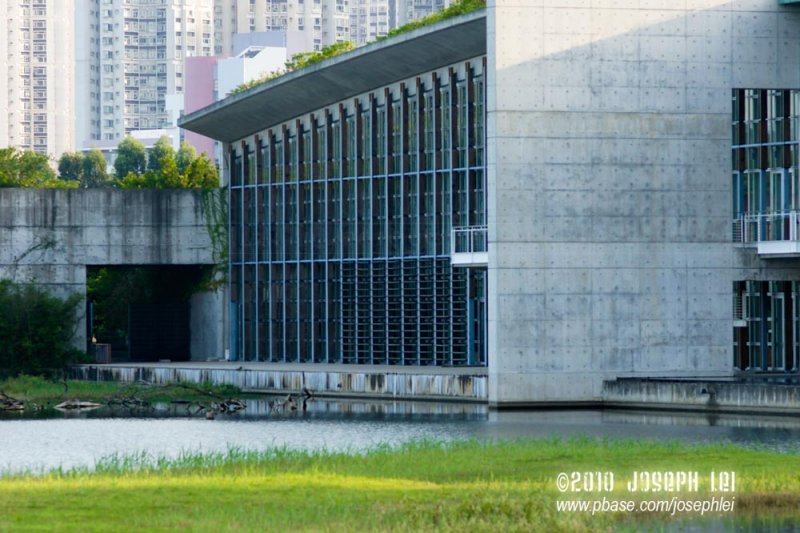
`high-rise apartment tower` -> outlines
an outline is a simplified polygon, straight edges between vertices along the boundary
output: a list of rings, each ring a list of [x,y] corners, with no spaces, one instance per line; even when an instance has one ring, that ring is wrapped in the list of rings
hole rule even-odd
[[[343,41],[352,41],[359,46],[386,35],[391,29],[449,6],[452,0],[215,0],[216,54],[231,54],[233,50],[233,34],[266,31],[300,31],[305,39],[304,49],[318,50],[325,46]]]
[[[214,0],[84,0],[84,18],[77,25],[88,29],[86,40],[79,48],[78,62],[81,81],[79,107],[81,142],[85,146],[94,141],[119,141],[133,130],[165,128],[171,123],[166,106],[166,95],[184,92],[184,57],[214,55]]]
[[[12,146],[57,156],[64,151],[72,148],[75,141],[74,87],[75,77],[75,37],[73,21],[75,12],[75,0],[0,0],[0,10],[5,18],[7,30],[0,37],[0,147]]]

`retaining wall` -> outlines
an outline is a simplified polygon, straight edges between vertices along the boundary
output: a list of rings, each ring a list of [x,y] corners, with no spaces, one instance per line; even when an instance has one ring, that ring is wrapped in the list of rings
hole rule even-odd
[[[373,367],[340,365],[274,365],[263,363],[229,363],[205,364],[195,363],[179,364],[166,363],[160,364],[104,365],[82,365],[73,368],[73,378],[93,381],[146,382],[160,384],[177,381],[206,382],[234,385],[246,391],[281,394],[299,393],[306,388],[321,396],[359,396],[383,398],[452,400],[485,402],[488,396],[486,371],[480,368],[462,369],[412,369],[382,366]]]
[[[603,393],[603,405],[607,407],[634,407],[655,409],[766,413],[800,415],[800,385],[775,383],[758,383],[738,381],[700,380],[655,380],[620,379],[604,382]]]

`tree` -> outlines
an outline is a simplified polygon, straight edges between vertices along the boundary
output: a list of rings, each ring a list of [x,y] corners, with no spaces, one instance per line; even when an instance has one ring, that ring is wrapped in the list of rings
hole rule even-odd
[[[62,180],[75,181],[80,181],[83,171],[84,155],[80,152],[64,152],[60,158],[58,164],[58,170],[59,176]]]
[[[117,157],[114,163],[115,173],[118,179],[128,175],[131,172],[138,174],[143,173],[146,169],[147,156],[145,147],[141,142],[127,135],[127,137],[121,141],[117,148]]]
[[[137,189],[154,188],[148,179],[155,172],[151,171],[148,171],[143,174],[137,174],[133,172],[129,172],[124,178],[118,180],[119,187],[123,189]]]
[[[78,181],[59,180],[51,167],[47,156],[30,150],[22,151],[11,147],[0,149],[0,187],[24,187],[33,188],[74,187],[78,186]]]
[[[38,153],[32,150],[24,150],[19,157],[19,168],[20,182],[25,186],[38,186],[36,185],[56,181],[57,177],[50,165],[49,158],[44,154]]]
[[[97,187],[109,187],[114,184],[107,172],[107,162],[105,157],[101,151],[97,148],[93,148],[83,156],[81,180],[81,186],[86,188]]]
[[[195,158],[188,167],[184,175],[184,186],[190,188],[210,189],[219,187],[219,177],[217,168],[209,158],[202,152],[199,157]]]
[[[211,160],[204,153],[198,156],[195,149],[188,143],[182,142],[179,150],[175,153],[168,143],[168,137],[162,137],[150,153],[149,169],[143,172],[130,171],[123,177],[118,179],[119,187],[127,189],[142,189],[146,188],[169,189],[185,188],[208,189],[219,187],[219,177],[217,169]],[[153,159],[158,153],[163,154],[157,166],[153,163]]]
[[[175,157],[175,152],[168,136],[161,136],[148,153],[148,157],[147,170],[161,171],[161,162],[164,157]]]
[[[183,188],[183,177],[179,171],[177,165],[175,158],[171,156],[164,156],[161,161],[160,183],[158,188],[166,188],[170,189]]]
[[[113,183],[107,172],[107,162],[104,155],[98,148],[93,148],[85,154],[80,152],[65,152],[59,160],[58,168],[60,179],[79,182],[81,188],[86,188],[105,187],[112,186]]]
[[[197,155],[195,148],[186,141],[182,141],[175,157],[179,173],[184,174],[192,161],[196,159]]]
[[[22,373],[34,375],[62,370],[81,353],[71,345],[71,340],[77,326],[76,311],[82,299],[81,295],[75,294],[63,300],[51,295],[34,285],[13,283],[8,280],[0,280],[0,374],[15,376]]]

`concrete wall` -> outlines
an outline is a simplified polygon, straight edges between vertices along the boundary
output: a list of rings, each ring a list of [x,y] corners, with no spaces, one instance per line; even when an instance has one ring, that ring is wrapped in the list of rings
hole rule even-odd
[[[731,243],[730,145],[731,89],[735,87],[787,88],[800,86],[800,13],[770,0],[603,0],[490,0],[487,14],[489,66],[488,107],[490,403],[499,404],[558,401],[590,401],[600,399],[603,379],[625,376],[724,376],[732,373],[732,280],[742,278],[746,268],[758,268],[751,256],[735,250]]]
[[[264,393],[301,394],[303,388],[309,389],[317,396],[349,396],[398,399],[454,400],[486,402],[487,394],[487,379],[484,368],[437,369],[431,372],[431,367],[407,367],[380,365],[271,364],[243,362],[235,365],[220,363],[150,363],[131,365],[81,365],[73,368],[73,378],[93,381],[146,382],[162,384],[180,381],[201,383],[232,384],[244,390]]]
[[[603,383],[603,405],[607,407],[648,408],[675,410],[700,410],[714,412],[742,412],[784,414],[796,415],[800,409],[800,385],[790,384],[704,381],[648,380],[622,379]]]
[[[212,264],[212,249],[202,213],[200,192],[185,190],[158,190],[127,191],[108,189],[0,189],[0,277],[20,282],[31,282],[45,286],[55,294],[63,296],[76,292],[86,294],[86,265],[189,265]],[[210,343],[200,357],[223,356],[222,310],[224,306],[222,296],[198,297],[192,300],[192,329],[203,334],[197,338]],[[76,347],[85,348],[85,318],[81,317],[75,340]]]
[[[190,300],[190,331],[191,335],[190,348],[192,360],[201,361],[224,358],[224,347],[227,346],[226,327],[228,302],[227,304],[225,291],[221,289],[215,292],[195,293]]]

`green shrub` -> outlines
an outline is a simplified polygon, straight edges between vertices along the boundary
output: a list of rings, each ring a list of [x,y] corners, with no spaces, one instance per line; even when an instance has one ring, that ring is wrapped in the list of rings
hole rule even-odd
[[[81,299],[80,295],[76,294],[62,300],[31,284],[20,284],[5,280],[0,280],[0,376],[16,376],[23,373],[31,375],[53,374],[61,371],[83,353],[73,347],[71,342],[76,326],[76,310]]]

